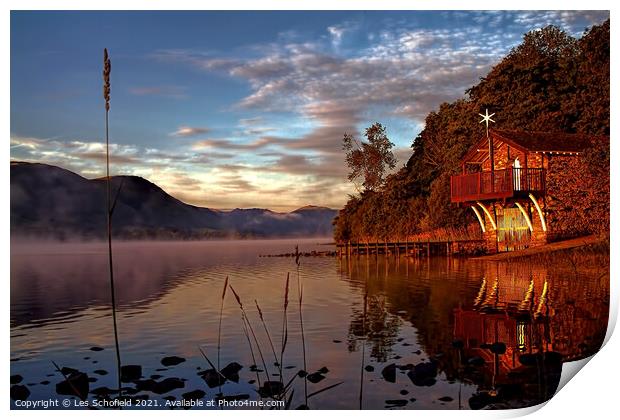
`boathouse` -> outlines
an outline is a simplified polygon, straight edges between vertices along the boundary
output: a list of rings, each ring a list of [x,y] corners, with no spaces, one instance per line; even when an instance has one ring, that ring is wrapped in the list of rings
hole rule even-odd
[[[489,129],[488,136],[483,136],[462,158],[462,173],[451,177],[451,202],[470,207],[478,220],[489,252],[509,251],[543,244],[559,236],[549,216],[555,190],[571,180],[566,178],[565,171],[571,165],[575,165],[582,154],[591,144],[593,138],[585,135],[550,132],[532,132]]]

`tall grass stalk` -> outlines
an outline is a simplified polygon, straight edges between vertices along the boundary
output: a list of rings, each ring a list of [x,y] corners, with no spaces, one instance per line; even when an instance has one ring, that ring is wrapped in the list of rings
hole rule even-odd
[[[115,344],[117,367],[118,390],[119,396],[122,394],[121,379],[121,362],[116,310],[116,301],[113,264],[112,245],[112,216],[118,193],[116,196],[114,204],[112,204],[111,189],[110,164],[109,141],[109,120],[110,98],[110,84],[111,62],[106,48],[104,50],[104,69],[103,73],[104,81],[105,117],[106,164],[107,196],[107,226],[108,252],[109,272],[111,296],[113,325]]]
[[[287,272],[287,276],[286,280],[285,289],[283,309],[282,331],[281,340],[280,363],[280,382],[283,382],[283,363],[284,365],[283,357],[288,339],[288,327],[287,310],[289,302],[289,281],[290,273]]]
[[[242,323],[244,334],[248,343],[252,359],[253,364],[256,368],[257,364],[255,356],[255,355],[249,334],[249,333],[247,329],[244,316],[242,314]],[[256,373],[257,381],[259,388],[261,387],[260,375],[259,374],[258,369],[255,369]]]
[[[300,254],[298,246],[296,244],[295,251],[295,259],[297,275],[298,294],[300,326],[302,341],[303,360],[304,370],[307,373],[304,376],[304,392],[305,402],[306,408],[308,405],[307,372],[307,361],[306,352],[305,335],[304,330],[302,309],[303,297],[303,287],[300,280]]]
[[[221,332],[223,312],[224,303],[227,289],[228,285],[228,276],[226,276],[222,294],[221,299],[220,309],[219,316],[218,333],[217,346],[217,368],[218,374],[221,370],[220,360],[221,346]],[[221,385],[219,385],[218,389],[221,395]]]
[[[248,317],[244,307],[239,296],[231,285],[229,286],[239,305],[242,313],[242,318],[253,338],[255,343],[264,368],[268,382],[270,377],[269,375],[269,371],[266,364],[261,347],[260,348],[260,343],[257,338],[251,323]]]
[[[267,337],[271,348],[276,365],[279,367],[279,371],[281,372],[282,368],[280,363],[279,363],[278,359],[273,342],[266,323],[263,316],[263,313],[256,299],[255,298],[255,302],[259,315],[260,319]]]

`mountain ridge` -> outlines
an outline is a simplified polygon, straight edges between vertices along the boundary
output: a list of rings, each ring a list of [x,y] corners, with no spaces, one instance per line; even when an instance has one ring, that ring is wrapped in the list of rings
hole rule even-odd
[[[154,183],[142,177],[130,175],[111,176],[113,194],[120,189],[113,219],[113,235],[121,239],[197,239],[220,238],[258,238],[331,236],[333,231],[332,221],[338,210],[316,206],[304,206],[290,212],[276,212],[272,210],[259,208],[222,210],[196,206],[179,200]],[[105,235],[106,213],[106,177],[89,179],[61,167],[40,163],[11,161],[11,236],[50,236],[56,239],[64,239],[76,236],[80,238],[101,238]]]

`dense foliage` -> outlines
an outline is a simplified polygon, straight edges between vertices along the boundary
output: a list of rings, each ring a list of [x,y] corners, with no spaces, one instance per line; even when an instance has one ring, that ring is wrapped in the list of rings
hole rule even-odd
[[[479,124],[476,117],[487,108],[493,113],[497,128],[539,131],[557,131],[609,135],[610,121],[609,99],[610,93],[610,50],[609,19],[602,24],[591,28],[578,40],[553,26],[527,33],[521,44],[516,47],[474,86],[467,91],[464,98],[451,103],[444,103],[426,117],[424,130],[412,142],[413,153],[406,165],[395,173],[388,176],[381,188],[363,191],[360,195],[351,197],[334,222],[336,240],[359,240],[399,238],[430,230],[462,227],[474,221],[471,213],[450,204],[450,176],[459,172],[461,158],[474,142],[484,136],[484,126]],[[609,211],[609,147],[589,152],[583,162],[590,177],[575,177],[575,191],[589,190],[588,197],[599,197],[587,208],[579,209],[580,203],[563,204],[584,217],[587,212],[590,220],[603,220],[608,222],[589,226],[589,231],[604,231],[608,229]],[[585,184],[586,178],[590,183],[596,177],[596,183]],[[600,161],[596,156],[607,158]]]

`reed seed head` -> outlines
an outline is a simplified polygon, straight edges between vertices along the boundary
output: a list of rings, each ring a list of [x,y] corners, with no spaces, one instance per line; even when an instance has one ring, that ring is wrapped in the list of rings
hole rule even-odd
[[[104,81],[103,94],[105,101],[105,106],[107,112],[110,108],[110,84],[111,62],[106,48],[104,48],[104,66],[103,77]]]

